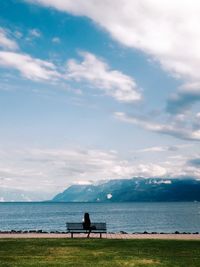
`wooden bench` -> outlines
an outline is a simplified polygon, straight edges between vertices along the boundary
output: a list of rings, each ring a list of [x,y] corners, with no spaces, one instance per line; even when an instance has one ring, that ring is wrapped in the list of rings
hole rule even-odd
[[[71,238],[73,238],[73,234],[76,233],[88,233],[89,230],[87,230],[83,228],[83,224],[81,223],[66,223],[68,233],[71,233]],[[106,223],[91,223],[91,233],[98,233],[100,234],[100,238],[102,238],[102,233],[106,233],[107,232]]]

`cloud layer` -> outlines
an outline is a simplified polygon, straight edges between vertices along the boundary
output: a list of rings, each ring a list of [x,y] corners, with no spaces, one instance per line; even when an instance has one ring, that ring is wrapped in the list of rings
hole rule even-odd
[[[113,115],[121,121],[122,121],[136,125],[137,125],[147,130],[158,133],[172,136],[180,139],[194,141],[200,141],[200,131],[199,126],[196,130],[191,127],[185,127],[181,126],[175,121],[173,117],[171,119],[173,120],[169,123],[171,124],[163,123],[157,123],[152,121],[148,119],[140,118],[133,116],[131,116],[123,112],[117,112]]]

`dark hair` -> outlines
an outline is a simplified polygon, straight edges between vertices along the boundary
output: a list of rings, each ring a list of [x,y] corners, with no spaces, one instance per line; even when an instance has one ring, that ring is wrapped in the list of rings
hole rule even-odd
[[[90,225],[90,220],[89,213],[85,213],[84,216],[84,222],[89,225]]]

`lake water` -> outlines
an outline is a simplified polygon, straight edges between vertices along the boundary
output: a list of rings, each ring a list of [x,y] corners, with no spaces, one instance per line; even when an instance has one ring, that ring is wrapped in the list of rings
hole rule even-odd
[[[0,203],[0,230],[38,230],[40,229],[46,231],[66,231],[66,222],[81,222],[85,211],[90,213],[91,221],[96,222],[107,222],[108,231],[113,232],[118,232],[122,230],[130,233],[135,232],[142,232],[146,231],[151,232],[164,232],[168,233],[177,231],[182,232],[200,232],[200,203],[187,203],[189,202],[177,203]]]

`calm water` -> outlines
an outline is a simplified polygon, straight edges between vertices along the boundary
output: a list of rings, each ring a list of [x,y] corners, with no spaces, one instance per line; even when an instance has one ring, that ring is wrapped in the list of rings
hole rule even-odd
[[[66,231],[65,224],[67,222],[82,222],[83,212],[89,212],[92,222],[106,222],[108,227],[108,231],[114,232],[118,232],[121,230],[128,232],[141,232],[146,231],[150,232],[154,231],[167,233],[177,231],[184,232],[193,232],[200,231],[200,203],[184,203],[107,203],[109,204],[101,203],[0,203],[0,230],[38,230],[40,229],[48,231]]]

